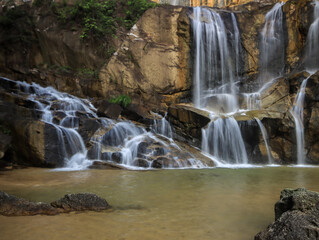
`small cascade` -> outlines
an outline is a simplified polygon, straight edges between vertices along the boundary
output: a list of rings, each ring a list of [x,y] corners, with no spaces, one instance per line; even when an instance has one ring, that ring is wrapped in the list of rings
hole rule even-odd
[[[285,51],[284,36],[283,21],[283,17],[282,6],[285,4],[282,2],[274,5],[274,7],[266,14],[264,27],[261,33],[260,47],[259,72],[260,72],[259,77],[260,86],[262,86],[273,79],[282,76],[284,72],[285,60]]]
[[[238,108],[238,101],[236,95],[238,91],[238,86],[236,86],[236,81],[239,70],[240,42],[239,32],[235,15],[231,12],[229,17],[231,21],[231,29],[226,29],[224,22],[220,14],[211,9],[205,8],[197,7],[193,9],[193,15],[192,24],[194,44],[194,63],[193,76],[194,90],[193,95],[195,107],[200,108],[208,108],[217,104],[223,112],[235,112]]]
[[[259,92],[256,92],[252,93],[243,93],[244,104],[241,104],[245,106],[245,109],[250,110],[257,110],[261,108],[261,94]]]
[[[319,3],[318,1],[314,1],[315,6],[314,9],[314,18],[313,22],[310,27],[309,30],[307,37],[306,44],[306,49],[305,54],[306,52],[305,61],[305,66],[308,71],[311,72],[316,70],[319,69],[319,18]]]
[[[53,126],[56,130],[60,144],[59,145],[59,153],[64,159],[66,169],[78,170],[87,168],[92,163],[87,158],[87,151],[82,138],[76,130],[79,125],[79,117],[76,115],[81,112],[86,115],[97,116],[94,112],[95,108],[90,103],[85,100],[82,100],[68,94],[59,92],[51,87],[44,88],[37,84],[33,83],[32,85],[22,82],[17,82],[22,90],[27,94],[29,94],[28,99],[36,103],[38,109],[42,114],[41,120]]]
[[[304,145],[305,147],[304,132],[303,119],[304,101],[307,82],[310,77],[309,77],[304,80],[303,81],[295,99],[294,102],[293,106],[290,112],[292,115],[294,119],[295,125],[295,129],[297,145],[297,164],[300,165],[304,165],[305,163],[305,152]]]
[[[166,114],[165,116],[160,118],[161,119],[154,119],[154,123],[152,127],[152,130],[157,134],[163,135],[164,136],[168,138],[173,138],[173,133],[172,128],[170,124],[166,119]]]
[[[29,119],[37,121],[40,120],[51,126],[50,130],[56,131],[57,144],[48,150],[51,151],[57,151],[61,161],[58,163],[64,165],[57,170],[80,170],[85,169],[92,165],[95,161],[121,165],[127,168],[139,169],[152,168],[201,168],[210,166],[197,159],[190,153],[176,143],[172,140],[173,132],[165,117],[154,121],[151,132],[146,130],[142,125],[138,125],[128,121],[116,121],[105,118],[99,118],[94,107],[89,101],[77,98],[71,95],[59,92],[51,87],[44,88],[34,83],[28,84],[24,82],[12,81],[8,79],[0,78],[2,86],[9,85],[14,90],[14,94],[19,95],[23,98],[32,103],[31,108],[36,114],[35,119]]]
[[[266,148],[268,156],[268,162],[269,164],[273,164],[274,163],[273,160],[269,144],[269,139],[266,129],[262,123],[258,118],[255,118],[255,119],[257,122],[261,131],[263,138]]]
[[[242,136],[240,130],[238,123],[234,118],[230,117],[231,118],[218,118],[217,120],[210,122],[207,128],[202,130],[202,149],[204,152],[214,156],[218,161],[222,163],[241,164],[248,164],[248,159],[247,154]]]

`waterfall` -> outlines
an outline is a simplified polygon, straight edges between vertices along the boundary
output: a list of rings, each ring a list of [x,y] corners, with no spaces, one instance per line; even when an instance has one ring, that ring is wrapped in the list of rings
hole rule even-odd
[[[305,164],[305,157],[306,159],[305,149],[304,128],[303,121],[304,101],[307,82],[311,75],[308,78],[304,79],[297,94],[292,108],[290,111],[293,117],[295,124],[295,130],[297,146],[297,164],[301,165]],[[312,74],[318,70],[319,66],[319,48],[318,44],[319,38],[319,2],[314,0],[314,10],[313,21],[309,29],[306,41],[306,47],[305,66],[306,70]]]
[[[306,41],[306,49],[305,54],[306,52],[305,61],[305,66],[308,71],[311,72],[315,71],[315,70],[319,69],[319,18],[319,3],[318,1],[314,1],[315,6],[314,9],[314,19],[309,29],[309,30]]]
[[[168,138],[173,138],[173,133],[172,128],[170,124],[166,119],[166,118],[167,113],[164,117],[161,117],[161,119],[154,119],[154,122],[152,128],[155,133],[160,134]]]
[[[218,118],[217,120],[210,122],[207,128],[202,130],[202,150],[207,153],[212,155],[217,158],[217,160],[223,163],[242,164],[248,164],[248,159],[247,154],[242,136],[240,130],[239,126],[237,122],[234,118],[230,117],[231,118]]]
[[[303,80],[303,81],[295,99],[294,102],[293,106],[290,112],[292,115],[294,119],[295,125],[295,129],[297,145],[297,165],[301,165],[305,164],[305,152],[304,148],[305,144],[304,136],[303,115],[304,106],[304,102],[306,87],[309,76],[307,79]]]
[[[197,7],[193,9],[193,17],[192,22],[194,45],[194,61],[193,78],[194,88],[193,97],[195,106],[199,108],[215,106],[218,101],[219,111],[224,112],[235,112],[238,108],[237,94],[238,90],[236,83],[239,68],[239,55],[240,41],[239,32],[236,19],[234,14],[230,12],[231,26],[232,29],[226,29],[224,22],[220,14],[211,9]],[[229,36],[226,33],[231,32]]]
[[[273,164],[273,161],[271,152],[269,144],[269,140],[268,135],[266,129],[262,123],[258,118],[255,118],[255,119],[257,122],[260,128],[263,138],[266,148],[268,156],[268,162],[269,164]]]
[[[283,2],[275,4],[273,8],[266,14],[265,19],[265,24],[262,30],[259,49],[260,49],[259,70],[259,81],[261,85],[265,84],[271,80],[278,77],[282,76],[284,72],[285,60],[285,47],[284,40],[283,17],[282,7],[284,4]]]
[[[208,167],[207,162],[203,163],[199,160],[195,158],[193,154],[180,147],[172,138],[173,134],[172,128],[165,118],[155,120],[149,131],[142,125],[136,124],[129,121],[117,121],[104,118],[99,118],[94,107],[88,100],[80,99],[68,94],[59,92],[51,87],[44,88],[37,84],[32,84],[0,78],[0,84],[13,86],[14,94],[20,94],[27,97],[28,101],[33,102],[32,109],[39,115],[40,120],[53,127],[53,131],[55,130],[58,144],[45,151],[57,151],[64,163],[63,167],[58,169],[63,171],[68,170],[80,170],[88,168],[94,161],[105,162],[121,165],[127,168],[135,169],[156,168],[199,168]],[[86,136],[86,143],[84,143],[82,136]],[[91,125],[86,129],[86,124]],[[9,80],[10,84],[5,83]]]
[[[93,110],[95,107],[85,100],[82,100],[65,93],[61,93],[51,87],[44,88],[34,83],[32,85],[22,82],[18,82],[23,90],[28,94],[30,94],[28,98],[36,103],[42,114],[41,120],[53,126],[56,130],[60,144],[58,149],[60,154],[64,159],[65,164],[64,166],[65,170],[78,170],[87,168],[92,162],[87,159],[87,151],[82,138],[76,130],[79,124],[77,113],[82,110],[85,114],[97,117]],[[53,115],[55,110],[59,110],[63,116],[59,123],[54,123],[54,119]]]

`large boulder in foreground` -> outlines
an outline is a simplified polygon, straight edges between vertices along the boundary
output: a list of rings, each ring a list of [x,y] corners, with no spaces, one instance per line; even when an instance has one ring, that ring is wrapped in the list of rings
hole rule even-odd
[[[267,229],[259,233],[255,236],[255,240],[310,240],[319,238],[319,193],[308,191],[304,188],[300,188],[295,190],[289,189],[284,189],[281,193],[280,200],[275,205],[275,221],[267,227]]]
[[[8,194],[0,190],[0,214],[6,216],[21,216],[44,215],[55,215],[61,213],[66,213],[74,211],[83,211],[87,210],[94,211],[99,211],[109,209],[110,207],[106,200],[94,194],[87,193],[71,194],[67,194],[62,198],[56,201],[49,204],[40,202],[33,202],[14,196]]]

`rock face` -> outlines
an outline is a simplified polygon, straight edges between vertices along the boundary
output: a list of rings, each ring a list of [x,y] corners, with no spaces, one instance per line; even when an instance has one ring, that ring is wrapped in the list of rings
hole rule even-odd
[[[303,240],[318,239],[319,235],[319,193],[308,191],[302,188],[297,190],[285,189],[281,192],[280,200],[275,205],[275,222],[269,225],[267,229],[259,233],[255,236],[255,240]]]
[[[27,200],[10,195],[0,190],[0,214],[6,216],[21,216],[44,215],[54,215],[62,213],[66,213],[74,211],[98,211],[105,210],[111,208],[105,199],[101,198],[94,194],[87,193],[71,194],[66,195],[62,198],[56,201],[49,204],[45,203],[37,202],[31,202]]]
[[[103,91],[111,90],[121,91],[128,95],[142,99],[147,103],[159,107],[159,102],[168,103],[176,102],[181,98],[186,97],[191,86],[189,54],[190,26],[186,8],[166,6],[148,10],[131,30],[126,39],[107,65],[101,69],[100,78],[103,83]]]

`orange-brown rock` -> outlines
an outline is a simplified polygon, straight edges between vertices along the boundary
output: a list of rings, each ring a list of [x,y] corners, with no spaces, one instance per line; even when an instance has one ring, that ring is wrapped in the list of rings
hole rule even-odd
[[[191,86],[190,69],[190,64],[189,60],[190,52],[189,42],[190,28],[189,20],[186,14],[187,9],[179,7],[174,7],[166,6],[148,10],[131,30],[125,40],[106,66],[101,69],[100,76],[102,87],[105,91],[120,91],[136,98],[142,98],[148,103],[158,107],[160,102],[176,102],[186,95]]]

